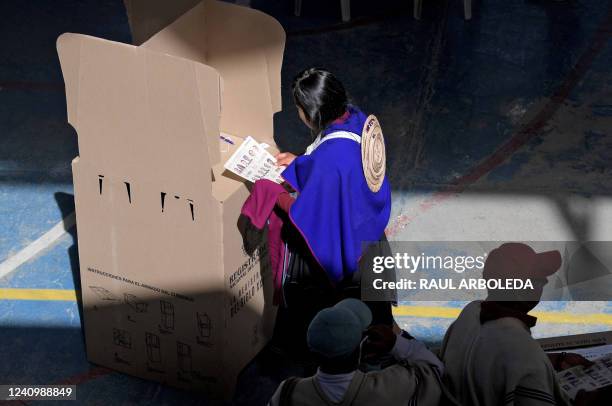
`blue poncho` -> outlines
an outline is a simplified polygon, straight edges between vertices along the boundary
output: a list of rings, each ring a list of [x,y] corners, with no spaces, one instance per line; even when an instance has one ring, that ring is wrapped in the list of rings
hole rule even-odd
[[[282,176],[299,194],[289,211],[289,216],[294,225],[301,233],[315,258],[334,284],[355,273],[362,253],[362,241],[377,241],[382,237],[390,216],[391,204],[390,182],[385,178],[379,191],[375,193],[369,189],[362,168],[360,143],[346,138],[336,138],[325,141],[325,136],[332,136],[339,131],[348,131],[360,138],[367,115],[350,105],[348,119],[341,122],[335,122],[323,131],[317,147],[308,155],[299,156],[283,171]]]

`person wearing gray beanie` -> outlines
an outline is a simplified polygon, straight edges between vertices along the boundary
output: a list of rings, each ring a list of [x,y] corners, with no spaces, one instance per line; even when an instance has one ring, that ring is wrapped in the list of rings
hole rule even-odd
[[[409,404],[410,400],[422,405],[438,405],[442,395],[440,384],[440,377],[444,368],[440,360],[421,342],[410,337],[407,333],[395,334],[389,326],[379,325],[371,326],[372,314],[369,308],[362,301],[350,298],[343,300],[334,306],[321,310],[310,323],[307,333],[307,343],[319,366],[316,375],[306,378],[290,378],[282,382],[269,402],[269,406],[283,406],[322,405],[339,404],[356,406],[377,404],[384,405]],[[364,360],[382,353],[389,353],[396,359],[396,364],[380,370],[365,373],[359,370],[359,366]]]

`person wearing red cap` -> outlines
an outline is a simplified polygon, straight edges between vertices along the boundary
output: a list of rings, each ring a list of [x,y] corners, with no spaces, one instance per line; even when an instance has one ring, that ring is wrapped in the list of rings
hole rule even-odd
[[[532,281],[533,289],[515,290],[489,290],[486,301],[475,301],[468,304],[446,333],[440,354],[446,368],[444,379],[447,389],[455,396],[458,403],[471,406],[518,405],[570,405],[570,401],[559,385],[555,371],[578,365],[590,365],[589,361],[576,354],[547,355],[532,336],[530,330],[536,323],[537,318],[528,314],[539,302],[548,277],[561,267],[561,254],[557,251],[537,253],[529,246],[521,243],[506,243],[490,252],[483,269],[483,279],[500,279],[513,278]],[[584,401],[588,395],[584,392],[580,392],[575,404],[598,404]]]

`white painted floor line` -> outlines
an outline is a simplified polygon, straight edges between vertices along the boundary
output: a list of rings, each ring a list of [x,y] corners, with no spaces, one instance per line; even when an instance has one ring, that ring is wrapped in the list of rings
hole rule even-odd
[[[35,257],[44,250],[51,246],[61,237],[66,233],[66,229],[69,229],[75,225],[75,213],[72,212],[48,231],[36,240],[11,257],[0,263],[0,278],[5,276],[26,262]]]

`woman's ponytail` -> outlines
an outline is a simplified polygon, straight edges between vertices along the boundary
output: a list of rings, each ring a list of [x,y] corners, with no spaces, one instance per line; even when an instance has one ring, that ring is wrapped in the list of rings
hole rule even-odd
[[[292,87],[295,104],[302,109],[307,119],[311,125],[314,137],[318,134],[336,119],[344,114],[347,108],[348,98],[344,86],[333,74],[326,70],[319,68],[310,68],[302,71],[295,77]]]

